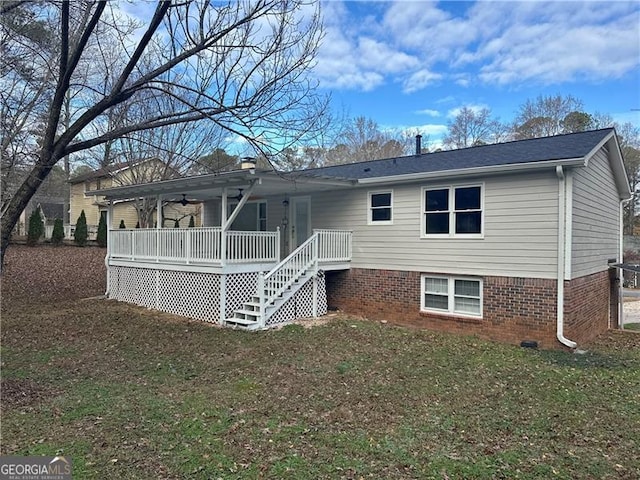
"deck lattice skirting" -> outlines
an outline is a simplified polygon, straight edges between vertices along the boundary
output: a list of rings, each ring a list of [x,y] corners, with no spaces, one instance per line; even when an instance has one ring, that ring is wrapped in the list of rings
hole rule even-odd
[[[231,316],[234,310],[238,309],[256,291],[258,275],[256,272],[229,274],[206,273],[116,266],[111,266],[109,278],[109,298],[207,322],[220,323],[220,318],[222,277],[225,276],[226,295],[225,310],[225,317]],[[267,325],[274,325],[313,316],[312,280],[310,280],[267,321]],[[317,279],[318,291],[318,300],[317,315],[324,315],[327,311],[325,275],[320,272]]]

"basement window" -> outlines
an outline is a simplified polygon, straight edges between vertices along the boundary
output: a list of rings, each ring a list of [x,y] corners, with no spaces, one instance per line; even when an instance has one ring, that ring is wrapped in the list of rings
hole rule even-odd
[[[421,310],[427,312],[441,313],[464,316],[482,317],[482,280],[475,278],[421,275]]]
[[[369,202],[368,224],[392,224],[393,217],[392,213],[393,191],[381,191],[379,192],[369,192]]]

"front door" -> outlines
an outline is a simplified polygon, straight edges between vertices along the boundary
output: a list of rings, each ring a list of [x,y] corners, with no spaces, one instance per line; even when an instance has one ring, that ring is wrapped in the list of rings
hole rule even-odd
[[[289,249],[291,253],[294,250],[308,239],[311,234],[311,230],[310,207],[311,201],[310,197],[305,196],[303,197],[292,197],[290,200],[290,236]]]

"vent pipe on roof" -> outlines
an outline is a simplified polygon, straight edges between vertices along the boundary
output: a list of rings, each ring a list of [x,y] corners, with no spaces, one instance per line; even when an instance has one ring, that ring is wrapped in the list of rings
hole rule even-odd
[[[421,155],[421,149],[422,151],[421,144],[421,140],[422,136],[418,134],[415,138],[416,138],[416,142],[415,144],[416,148],[415,153],[416,156]]]

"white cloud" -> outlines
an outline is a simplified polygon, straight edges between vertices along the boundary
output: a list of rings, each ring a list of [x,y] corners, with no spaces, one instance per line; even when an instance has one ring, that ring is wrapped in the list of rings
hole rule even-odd
[[[489,2],[479,1],[469,6],[452,9],[435,2],[387,2],[371,4],[360,18],[363,4],[325,1],[323,7],[327,34],[320,51],[316,73],[325,87],[371,90],[387,83],[400,83],[405,93],[413,93],[441,81],[448,80],[462,87],[469,87],[479,82],[502,85],[520,85],[524,82],[536,85],[545,85],[579,81],[600,81],[624,76],[640,67],[640,5],[636,2]]]
[[[467,104],[451,109],[447,113],[447,118],[454,118],[459,115],[463,108],[467,108],[477,114],[484,109],[490,108],[485,104]]]
[[[411,74],[403,83],[403,91],[406,93],[411,93],[422,89],[442,79],[443,75],[432,72],[427,69],[421,69]]]
[[[440,117],[441,113],[437,110],[433,109],[423,109],[415,112],[416,114],[423,115],[427,115],[433,117]]]

